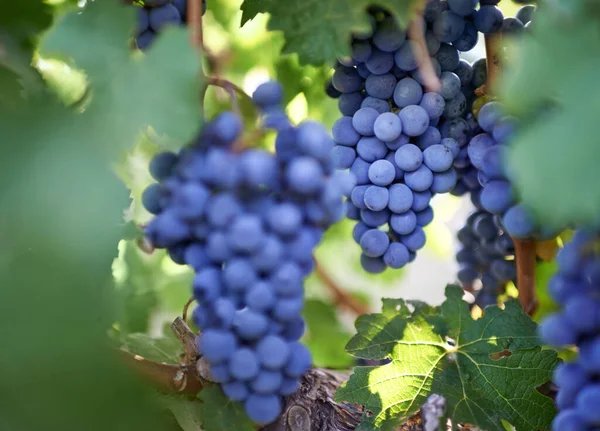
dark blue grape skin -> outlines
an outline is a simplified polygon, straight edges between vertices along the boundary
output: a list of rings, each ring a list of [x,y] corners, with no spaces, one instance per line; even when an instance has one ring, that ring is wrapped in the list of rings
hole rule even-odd
[[[338,100],[338,108],[343,115],[348,116],[353,116],[361,107],[364,97],[359,91],[354,93],[345,93],[340,96]]]
[[[394,52],[402,46],[406,38],[406,34],[398,25],[393,18],[389,17],[378,24],[378,27],[373,36],[373,44],[379,49],[386,52]]]
[[[493,214],[502,214],[509,209],[514,202],[515,198],[513,193],[512,186],[506,181],[491,181],[483,188],[481,195],[481,203],[484,208]]]
[[[365,86],[366,93],[370,96],[379,99],[389,99],[393,93],[397,83],[397,79],[390,72],[385,74],[381,75],[372,74],[366,79]]]
[[[379,115],[379,114],[375,109],[369,108],[361,108],[353,115],[352,120],[352,125],[359,134],[363,136],[374,136],[374,126],[375,122]]]
[[[422,98],[423,93],[422,86],[415,80],[411,78],[404,78],[398,82],[393,91],[393,98],[396,105],[401,108],[408,107],[406,106],[419,104]]]
[[[389,187],[389,199],[388,208],[393,212],[397,214],[402,214],[411,209],[414,200],[414,196],[412,191],[409,187],[404,184],[394,184]]]
[[[454,158],[450,149],[445,146],[440,144],[430,146],[423,151],[423,162],[431,171],[436,172],[443,172],[449,169],[453,165]]]
[[[387,188],[378,186],[369,186],[365,193],[364,200],[365,204],[368,209],[375,211],[380,211],[384,209],[388,206],[389,198],[389,192]]]
[[[464,18],[450,10],[441,13],[433,24],[433,31],[437,39],[445,43],[451,43],[460,37],[464,30],[465,26]]]
[[[413,190],[417,192],[422,192],[427,190],[432,185],[433,181],[433,174],[431,170],[422,164],[417,170],[410,172],[405,173],[405,183]]]
[[[473,63],[473,78],[472,83],[475,88],[478,88],[485,84],[487,80],[487,63],[485,58],[481,58]]]
[[[342,93],[337,90],[333,85],[332,79],[330,79],[326,82],[325,87],[325,91],[328,97],[335,99],[336,99],[340,97]]]
[[[521,34],[525,29],[524,25],[521,21],[516,18],[509,17],[504,19],[503,24],[500,31],[503,35],[508,36],[515,36]]]
[[[448,193],[455,188],[458,178],[458,174],[454,168],[450,168],[444,172],[434,173],[433,180],[430,190],[433,193]]]
[[[411,77],[418,82],[421,86],[425,86],[427,84],[426,83],[420,68],[418,68],[410,72]],[[431,59],[432,66],[434,70],[435,75],[439,78],[440,77],[442,72],[441,67],[435,58]]]
[[[357,62],[363,63],[367,61],[371,55],[372,51],[372,47],[370,43],[363,41],[358,41],[353,44],[352,49],[352,58]]]
[[[442,71],[452,71],[456,69],[460,61],[460,55],[457,49],[452,46],[448,44],[442,43],[439,50],[435,56],[435,58],[441,66]]]
[[[364,223],[373,228],[376,228],[384,225],[389,221],[390,215],[390,211],[386,209],[379,211],[373,211],[368,209],[362,209],[360,213],[360,218]]]
[[[461,85],[461,81],[459,77],[455,73],[446,71],[441,74],[440,81],[442,86],[440,94],[444,97],[445,100],[450,100],[456,97],[460,91]]]
[[[467,52],[473,49],[477,45],[479,34],[474,24],[470,22],[466,22],[463,32],[459,37],[452,42],[453,47],[457,49],[462,52]]]
[[[374,258],[379,257],[384,255],[388,248],[390,243],[388,235],[384,232],[377,229],[370,229],[362,235],[360,242],[361,248],[363,252],[366,256]]]
[[[448,5],[450,9],[455,13],[461,16],[467,16],[471,14],[474,10],[477,5],[477,0],[448,0]]]
[[[424,94],[419,104],[427,113],[430,119],[434,119],[439,118],[443,114],[445,106],[445,100],[439,93],[429,92]]]
[[[161,186],[158,184],[153,184],[145,189],[142,195],[142,203],[145,209],[152,214],[158,214],[162,211],[163,207],[161,204],[161,197],[163,193]]]
[[[375,122],[374,127],[374,132],[376,137],[382,141],[387,143],[392,142],[399,138],[402,132],[402,124],[400,118],[394,113],[387,112],[378,116]]]
[[[467,101],[465,95],[461,91],[452,99],[447,101],[444,111],[443,116],[444,118],[448,118],[450,119],[459,117],[465,114],[467,107]]]
[[[374,109],[380,113],[390,112],[390,106],[387,100],[380,99],[369,96],[362,101],[361,108],[369,107]]]
[[[252,394],[246,400],[244,406],[249,418],[258,423],[266,424],[274,421],[280,414],[282,407],[282,403],[280,397],[273,395],[266,395]]]
[[[335,142],[340,145],[351,146],[355,146],[359,141],[361,137],[354,128],[352,124],[352,117],[346,116],[337,120],[334,124],[332,131],[333,138]]]
[[[417,213],[416,212],[416,217],[418,225],[423,227],[426,226],[433,221],[434,215],[434,214],[433,210],[431,206],[429,206],[424,210]]]
[[[363,86],[363,80],[359,75],[355,68],[347,67],[339,67],[335,72],[332,79],[332,83],[337,90],[342,93],[353,93],[361,90]]]
[[[368,70],[372,73],[378,75],[382,75],[387,73],[391,71],[394,65],[394,54],[386,52],[375,49],[372,54],[368,61],[365,63]]]
[[[443,11],[449,10],[449,4],[447,1],[437,0],[432,0],[427,3],[425,8],[424,17],[427,22],[434,22],[439,16]]]
[[[390,226],[394,232],[400,235],[405,235],[409,234],[414,231],[417,225],[417,221],[415,213],[411,209],[401,214],[393,214],[390,218]]]
[[[146,30],[138,35],[135,40],[137,48],[143,51],[149,48],[152,44],[157,36],[155,32],[151,30]]]
[[[356,152],[353,148],[337,145],[332,149],[332,156],[336,169],[349,169],[355,161],[356,157]]]
[[[474,22],[475,26],[479,32],[486,34],[491,34],[497,32],[502,28],[504,17],[500,9],[495,6],[487,5],[483,6],[476,12]]]
[[[424,133],[429,125],[429,116],[425,110],[425,109],[417,105],[410,105],[401,110],[399,114],[400,118],[402,121],[403,133],[409,136],[414,137],[419,136]]]
[[[409,261],[410,256],[408,248],[402,243],[394,242],[396,243],[391,243],[388,249],[383,256],[383,260],[385,264],[389,267],[394,269],[398,269],[404,267]]]
[[[136,9],[137,19],[137,32],[138,34],[142,33],[147,30],[148,30],[149,24],[149,19],[148,10],[144,8],[138,8]]]
[[[499,102],[489,102],[483,106],[480,110],[478,118],[478,122],[480,126],[485,132],[492,133],[494,126],[500,119],[503,115],[501,106]]]
[[[399,50],[395,54],[394,59],[395,63],[401,71],[409,72],[416,69],[418,67],[418,63],[416,57],[414,53],[416,48],[415,47],[414,42],[409,40],[405,42]]]
[[[413,190],[413,204],[411,208],[414,211],[418,212],[424,210],[428,206],[430,202],[432,197],[432,193],[428,190],[420,192]]]
[[[520,205],[515,205],[505,212],[502,220],[507,232],[512,236],[518,238],[526,238],[533,237],[536,231],[536,226],[535,221],[524,207]]]
[[[457,67],[453,71],[459,78],[461,82],[461,86],[467,86],[471,84],[473,78],[474,72],[472,65],[468,61],[461,59]]]
[[[394,181],[396,175],[396,171],[394,166],[391,161],[383,160],[377,160],[369,167],[368,174],[369,180],[374,184],[378,186],[386,186],[390,184]]]
[[[181,16],[179,12],[176,7],[171,4],[167,4],[160,7],[152,8],[149,13],[149,26],[155,31],[160,31],[164,27],[168,25],[177,25],[181,23]]]
[[[525,25],[529,23],[532,19],[533,15],[534,15],[536,10],[536,6],[532,5],[527,5],[525,6],[524,6],[517,12],[516,17],[518,19]]]
[[[372,274],[378,274],[383,272],[388,267],[382,258],[374,258],[366,256],[367,255],[362,254],[360,259],[361,265],[364,270]]]
[[[358,143],[357,148],[357,152],[361,159],[369,164],[381,159],[384,158],[388,151],[388,150],[384,142],[375,137],[363,137]],[[360,182],[360,179],[357,174],[357,178]]]
[[[441,45],[441,43],[435,36],[431,30],[427,30],[425,36],[428,52],[430,56],[434,56],[438,51]]]

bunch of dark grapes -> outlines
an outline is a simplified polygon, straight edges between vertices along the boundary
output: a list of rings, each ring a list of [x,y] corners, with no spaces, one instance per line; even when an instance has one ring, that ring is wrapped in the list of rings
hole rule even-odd
[[[136,46],[141,50],[145,50],[150,46],[163,28],[169,25],[186,25],[187,13],[187,0],[145,0],[143,7],[137,8],[137,25],[135,38]],[[202,13],[205,13],[207,5],[206,0],[202,1]]]
[[[501,199],[496,190],[500,190],[500,195],[508,189],[512,193],[503,165],[504,150],[499,147],[492,150],[487,154],[487,149],[496,144],[496,140],[506,143],[513,136],[514,122],[510,117],[501,118],[493,111],[499,106],[495,103],[481,109],[479,123],[472,114],[468,114],[466,120],[469,140],[473,145],[463,147],[454,163],[458,176],[457,186],[450,193],[460,196],[468,193],[477,211],[468,218],[466,226],[457,233],[461,247],[456,256],[460,267],[458,278],[465,289],[472,291],[475,295],[475,303],[482,307],[496,303],[498,295],[505,292],[506,282],[516,282],[516,267],[514,259],[514,243],[510,235],[506,232],[501,218],[502,212],[492,194]],[[525,6],[518,11],[517,18],[505,18],[501,32],[518,34],[530,22],[535,10],[535,6]],[[474,75],[472,84],[474,89],[482,86],[487,82],[486,59],[481,59],[473,64]],[[481,283],[481,288],[476,290],[477,282]],[[470,155],[475,156],[472,162]]]
[[[478,117],[478,122],[482,132],[471,139],[468,146],[468,153],[471,163],[478,171],[478,179],[482,188],[479,200],[482,208],[491,213],[501,218],[501,226],[511,237],[522,239],[526,238],[549,239],[555,237],[557,232],[538,226],[531,214],[519,200],[512,186],[505,164],[507,153],[507,147],[515,133],[517,125],[515,119],[505,115],[499,102],[489,102],[480,109]]]
[[[146,228],[146,235],[156,247],[166,248],[175,262],[190,265],[196,273],[193,284],[194,295],[198,302],[192,318],[201,330],[198,340],[199,351],[209,363],[212,375],[229,398],[243,403],[250,418],[259,423],[269,423],[277,418],[282,408],[282,397],[296,392],[302,375],[311,367],[311,355],[307,348],[298,342],[304,331],[304,323],[300,313],[303,307],[303,279],[313,271],[313,251],[327,228],[343,217],[343,194],[353,187],[351,175],[335,172],[331,158],[332,142],[327,130],[319,123],[305,122],[296,127],[291,124],[281,109],[282,91],[278,83],[273,82],[261,85],[253,95],[253,101],[264,113],[264,124],[277,129],[276,154],[256,149],[240,149],[239,141],[242,133],[242,120],[232,112],[222,113],[206,126],[198,139],[178,154],[160,153],[150,163],[150,172],[159,182],[149,187],[142,196],[145,207],[156,216]]]
[[[580,230],[576,232],[572,239],[557,255],[558,271],[549,283],[549,291],[554,300],[562,306],[561,311],[544,319],[540,326],[540,334],[547,343],[557,347],[578,346],[578,357],[574,361],[560,364],[555,370],[554,381],[559,388],[556,401],[560,413],[554,419],[552,431],[590,431],[600,429],[600,352],[600,248],[600,236],[597,231]]]
[[[463,23],[471,19],[471,12],[460,15],[452,9],[461,7],[460,2],[435,1],[430,3],[423,19],[424,36],[433,68],[441,83],[440,93],[426,91],[416,51],[417,43],[381,8],[371,8],[371,31],[353,36],[351,57],[339,59],[333,77],[326,90],[331,97],[339,98],[338,106],[343,116],[333,126],[335,163],[338,169],[348,169],[355,175],[357,183],[347,207],[347,217],[358,221],[354,231],[354,239],[362,246],[362,266],[369,272],[382,272],[386,267],[401,268],[415,258],[415,252],[425,244],[424,226],[431,222],[433,213],[430,203],[433,194],[451,192],[461,195],[472,189],[473,176],[465,147],[478,125],[468,116],[474,100],[474,89],[486,83],[485,60],[476,61],[475,67],[460,58],[459,50],[471,50],[477,41],[477,30],[474,38],[468,37],[470,30],[462,31],[457,37],[441,36],[440,32],[447,20],[458,16]]]
[[[465,93],[471,95],[468,99],[468,112],[465,118],[459,117],[443,124],[441,131],[442,135],[452,135],[459,139],[461,146],[460,152],[455,159],[454,166],[457,172],[457,184],[450,193],[456,196],[462,196],[469,193],[474,204],[478,207],[478,198],[481,187],[477,178],[477,169],[474,168],[468,156],[467,144],[473,137],[481,132],[479,125],[471,112],[473,104],[474,91],[486,83],[487,77],[486,60],[483,58],[474,62],[470,70],[465,67],[461,68],[468,74],[465,79],[460,81],[469,82],[467,77],[471,76],[469,87]],[[467,63],[466,61],[462,60],[460,64]]]
[[[471,291],[475,296],[475,303],[483,308],[488,305],[496,304],[498,295],[504,293],[507,282],[516,282],[516,267],[514,259],[514,242],[502,229],[497,218],[485,210],[480,209],[468,217],[466,225],[458,231],[458,237],[461,247],[455,256],[460,266],[458,278],[465,289]],[[481,287],[476,286],[477,281],[481,282]]]

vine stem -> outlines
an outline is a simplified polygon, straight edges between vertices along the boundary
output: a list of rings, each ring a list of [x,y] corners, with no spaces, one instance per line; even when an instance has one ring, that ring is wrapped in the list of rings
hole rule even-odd
[[[536,260],[536,240],[524,240],[513,238],[515,246],[515,255],[517,270],[517,285],[519,293],[519,300],[524,311],[530,315],[532,315],[536,312],[539,305],[536,294],[536,280],[535,276]]]
[[[195,297],[191,296],[188,300],[184,305],[182,312],[182,318],[184,322],[187,322],[189,308],[194,301],[195,301]]]
[[[419,70],[426,90],[432,92],[437,92],[441,91],[441,84],[434,69],[431,58],[428,53],[428,50],[425,38],[425,32],[424,21],[422,18],[424,11],[424,5],[421,5],[417,13],[417,15],[410,23],[407,31],[409,37],[415,44],[415,55],[419,66]]]
[[[206,82],[208,86],[212,86],[222,88],[229,94],[231,101],[233,111],[240,116],[240,108],[238,99],[238,95],[245,98],[250,98],[243,89],[230,81],[222,78],[216,77],[210,76],[212,77],[207,77]]]
[[[487,71],[487,80],[485,90],[487,94],[491,93],[491,89],[496,81],[500,71],[500,58],[497,52],[500,46],[501,35],[497,34],[492,34],[488,35],[485,35],[486,63]]]
[[[202,0],[187,0],[187,23],[190,30],[190,41],[193,46],[205,51],[203,38],[202,11]]]
[[[519,300],[524,311],[530,315],[532,315],[536,312],[538,305],[536,293],[536,280],[535,276],[536,258],[536,241],[532,240],[524,240],[516,238],[512,238],[515,245],[515,258],[517,270],[517,286],[519,294]],[[485,93],[490,94],[491,90],[496,82],[500,71],[500,57],[498,51],[500,47],[501,36],[499,34],[485,35],[486,60],[487,72],[487,81],[485,87]]]
[[[281,416],[272,424],[256,428],[265,431],[338,431],[355,429],[361,420],[363,413],[361,405],[334,401],[334,395],[338,387],[348,379],[348,374],[321,368],[312,368],[303,377],[298,392],[286,398]],[[169,364],[152,361],[124,350],[117,350],[117,354],[122,363],[151,386],[164,393],[187,395],[191,398],[196,398],[199,392],[214,384],[202,375],[205,366],[202,358],[198,358],[196,350],[191,363],[181,364]],[[187,345],[194,334],[181,318],[177,318],[170,326],[187,350]],[[414,431],[423,429],[420,414],[417,413],[396,431]],[[197,362],[193,363],[195,357]]]
[[[117,353],[120,357],[121,361],[134,372],[157,389],[164,392],[194,395],[198,393],[207,383],[201,381],[196,372],[195,365],[184,365],[160,363],[146,359],[142,357],[123,350],[118,350]]]
[[[334,302],[337,306],[347,309],[357,315],[367,314],[370,310],[367,306],[354,298],[337,284],[317,259],[314,259],[315,263],[315,273],[324,284],[333,296]]]

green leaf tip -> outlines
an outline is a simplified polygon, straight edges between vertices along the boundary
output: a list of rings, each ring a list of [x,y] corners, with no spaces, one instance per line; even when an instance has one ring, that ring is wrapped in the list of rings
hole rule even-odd
[[[417,412],[429,395],[436,393],[446,397],[448,416],[458,423],[470,423],[489,430],[503,430],[502,420],[509,422],[519,430],[548,429],[556,411],[553,401],[537,392],[536,388],[550,380],[557,361],[556,351],[542,349],[542,343],[537,334],[537,325],[522,310],[517,301],[508,301],[504,307],[487,307],[483,317],[477,320],[472,318],[461,288],[450,284],[446,289],[446,299],[440,307],[433,307],[401,300],[384,300],[383,313],[361,316],[356,323],[357,333],[347,345],[348,352],[356,356],[374,359],[391,359],[389,364],[376,367],[357,367],[348,381],[337,390],[336,400],[361,404],[366,408],[360,430],[393,430]]]
[[[248,418],[241,404],[227,398],[218,386],[211,386],[205,388],[199,392],[198,397],[202,402],[201,412],[202,416],[202,423],[204,431],[255,431],[257,426]]]

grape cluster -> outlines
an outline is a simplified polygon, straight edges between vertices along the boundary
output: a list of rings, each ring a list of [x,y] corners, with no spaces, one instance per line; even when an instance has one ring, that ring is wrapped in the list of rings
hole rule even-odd
[[[438,1],[431,3],[424,17],[425,39],[434,70],[441,82],[441,92],[428,92],[424,85],[416,53],[417,45],[382,8],[371,8],[372,29],[367,33],[353,35],[352,57],[338,59],[332,79],[326,89],[328,96],[339,98],[338,106],[343,116],[333,126],[335,146],[333,152],[336,167],[341,170],[349,169],[356,177],[357,183],[347,207],[347,218],[359,221],[354,230],[354,239],[362,246],[362,266],[369,272],[382,272],[386,267],[401,268],[415,258],[415,253],[425,242],[424,226],[431,222],[433,214],[430,204],[433,194],[451,192],[459,184],[458,196],[472,188],[463,184],[463,178],[470,167],[466,149],[475,122],[466,116],[474,100],[474,89],[486,82],[485,60],[476,62],[475,67],[460,58],[459,49],[467,49],[466,45],[444,43],[433,31],[440,14],[447,13],[453,2]]]
[[[499,216],[504,230],[513,238],[526,238],[549,239],[556,236],[556,231],[538,226],[531,214],[519,200],[512,186],[505,164],[505,159],[507,155],[507,146],[514,135],[517,125],[514,118],[504,115],[500,103],[494,101],[484,105],[479,112],[478,122],[483,132],[473,137],[469,143],[467,151],[472,164],[478,171],[478,180],[482,188],[479,200],[483,208],[493,214]]]
[[[198,339],[199,350],[210,365],[210,371],[228,397],[244,403],[246,412],[256,422],[269,423],[279,415],[282,407],[281,397],[292,394],[299,386],[300,378],[311,366],[311,355],[307,348],[298,342],[304,331],[304,323],[300,313],[303,307],[303,279],[313,271],[313,250],[320,241],[325,229],[343,217],[343,196],[354,186],[351,175],[335,172],[331,159],[332,141],[322,124],[307,121],[294,128],[279,106],[283,98],[280,85],[271,81],[259,87],[253,95],[253,101],[264,114],[264,125],[277,129],[276,154],[256,149],[239,149],[238,141],[242,132],[242,121],[235,113],[225,112],[206,125],[201,135],[194,143],[177,154],[167,152],[158,154],[150,163],[150,172],[159,182],[150,186],[143,194],[144,206],[156,216],[146,228],[146,235],[156,247],[166,248],[175,262],[190,265],[196,273],[193,283],[194,295],[199,304],[192,315],[201,332]]]
[[[136,8],[137,14],[137,25],[135,38],[136,46],[141,50],[147,49],[153,42],[163,28],[168,25],[186,25],[187,11],[187,0],[144,0],[144,7]],[[205,13],[207,5],[206,0],[202,1],[202,13]]]
[[[466,225],[458,231],[458,237],[461,247],[456,255],[456,259],[460,266],[458,278],[464,288],[474,293],[476,304],[483,308],[488,305],[496,304],[498,295],[502,293],[507,282],[516,282],[516,266],[514,260],[514,243],[510,236],[504,233],[497,217],[482,209],[478,209],[467,218]],[[481,283],[481,288],[477,290],[475,284],[478,279]]]
[[[572,362],[560,364],[555,371],[554,380],[559,389],[556,399],[559,413],[554,420],[552,430],[557,431],[588,431],[600,429],[600,351],[600,255],[599,251],[600,237],[597,231],[580,230],[575,233],[572,239],[557,255],[558,272],[549,282],[549,291],[554,300],[562,306],[561,311],[544,319],[540,326],[540,334],[546,343],[559,347],[575,345],[579,348],[578,358]]]

